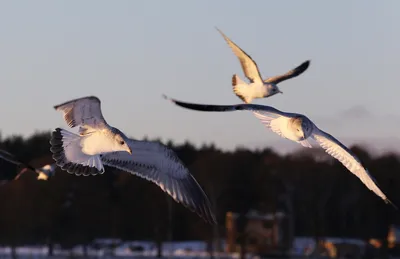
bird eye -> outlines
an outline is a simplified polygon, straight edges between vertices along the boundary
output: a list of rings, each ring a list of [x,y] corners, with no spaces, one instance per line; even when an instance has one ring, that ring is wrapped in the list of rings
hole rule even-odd
[[[124,145],[126,143],[124,141],[120,141],[120,145]]]

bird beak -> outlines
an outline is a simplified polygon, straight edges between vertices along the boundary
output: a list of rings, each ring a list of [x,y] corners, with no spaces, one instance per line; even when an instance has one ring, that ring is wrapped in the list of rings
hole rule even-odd
[[[282,94],[283,94],[283,92],[279,90],[277,91]]]
[[[130,147],[127,152],[132,155],[132,151]]]

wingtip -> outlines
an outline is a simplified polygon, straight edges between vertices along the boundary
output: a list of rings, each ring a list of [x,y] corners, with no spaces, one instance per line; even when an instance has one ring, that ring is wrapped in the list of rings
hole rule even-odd
[[[215,26],[215,28],[222,36],[222,37],[226,39],[228,37],[224,34],[226,33],[221,32],[223,31],[219,29],[219,28]]]
[[[164,94],[162,94],[162,97],[167,100],[172,102],[175,103],[175,100],[171,98]]]
[[[216,219],[214,215],[213,214],[212,222],[209,223],[212,225],[218,225],[218,221]]]
[[[304,67],[308,68],[311,62],[311,60],[307,60],[303,62],[302,65],[302,66],[306,66]]]
[[[392,206],[394,206],[392,207],[396,210],[399,210],[397,206],[390,200],[386,198],[385,200],[384,200],[386,204],[390,204]]]

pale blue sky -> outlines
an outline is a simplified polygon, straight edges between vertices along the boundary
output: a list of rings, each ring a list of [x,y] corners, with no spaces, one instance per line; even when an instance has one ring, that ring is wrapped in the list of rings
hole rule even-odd
[[[400,91],[397,82],[400,75],[400,62],[399,1],[263,1],[214,0],[186,1],[182,0],[102,1],[0,1],[0,84],[3,91],[0,97],[2,135],[18,134],[29,135],[36,130],[49,130],[59,126],[67,128],[60,113],[53,110],[52,106],[73,98],[96,94],[102,101],[103,113],[108,122],[133,137],[140,138],[145,135],[182,142],[187,139],[197,144],[215,142],[220,148],[229,149],[240,145],[248,148],[290,143],[267,131],[249,112],[224,113],[204,113],[186,110],[173,105],[161,98],[162,93],[181,100],[201,103],[228,104],[241,103],[231,90],[231,79],[233,72],[243,76],[239,62],[214,27],[218,27],[256,60],[264,77],[286,72],[309,58],[312,64],[304,74],[279,85],[284,94],[254,102],[273,106],[284,111],[304,113],[320,127],[348,143],[352,140],[362,141],[370,137],[378,142],[381,137],[388,141],[400,130],[400,119],[398,112]],[[385,126],[389,119],[395,119]],[[343,116],[349,110],[351,114]]]

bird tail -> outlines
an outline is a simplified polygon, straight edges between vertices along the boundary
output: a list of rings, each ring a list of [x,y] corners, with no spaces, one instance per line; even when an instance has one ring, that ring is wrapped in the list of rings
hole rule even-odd
[[[248,96],[248,87],[246,83],[241,79],[240,79],[238,75],[234,74],[232,77],[232,85],[234,93],[243,101],[246,103],[250,103],[252,101],[252,97],[250,96]]]
[[[71,174],[89,176],[87,175],[95,175],[104,173],[104,168],[99,155],[88,155],[83,153],[81,143],[81,136],[60,128],[56,128],[56,130],[52,132],[50,143],[51,145],[50,151],[53,153],[52,157],[60,168]]]

